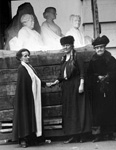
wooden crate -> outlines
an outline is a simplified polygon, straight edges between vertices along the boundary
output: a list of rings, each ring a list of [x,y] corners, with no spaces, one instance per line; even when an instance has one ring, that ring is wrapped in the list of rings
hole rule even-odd
[[[13,105],[16,86],[17,76],[17,70],[19,63],[16,59],[15,57],[16,53],[15,51],[5,51],[1,50],[0,53],[0,140],[7,139],[11,139],[12,133],[12,127],[13,109]],[[59,85],[49,88],[48,87],[42,88],[42,108],[43,114],[44,130],[44,134],[46,137],[57,136],[62,136],[64,135],[62,129],[62,104],[61,93],[61,89]],[[31,52],[31,63],[32,65],[36,70],[40,79],[47,82],[53,81],[58,77],[60,66],[60,62],[63,55],[62,51],[49,51],[47,52]],[[77,48],[78,55],[82,55],[85,65],[85,71],[86,69],[89,61],[94,52],[92,47],[86,47],[78,49]]]

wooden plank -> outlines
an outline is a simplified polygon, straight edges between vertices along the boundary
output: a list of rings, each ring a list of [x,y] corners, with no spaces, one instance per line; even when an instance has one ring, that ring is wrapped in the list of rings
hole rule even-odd
[[[59,73],[60,67],[59,65],[52,65],[54,66],[49,66],[35,67],[36,70],[38,75],[39,76],[41,80],[47,80],[52,81],[56,79]],[[0,83],[5,83],[9,84],[11,82],[16,82],[17,80],[17,69],[1,69],[0,72]]]
[[[60,105],[62,104],[61,96],[61,92],[53,92],[49,93],[42,93],[42,106],[47,106]]]
[[[5,83],[10,84],[10,82],[16,82],[17,80],[17,69],[3,69],[1,70],[0,71],[0,83]]]
[[[13,96],[15,95],[16,86],[16,82],[12,82],[8,84],[1,84],[0,87],[0,97]],[[57,92],[61,91],[61,89],[60,85],[57,85],[53,87],[48,88],[50,87],[45,87],[43,88],[42,86],[42,93],[51,93],[49,92],[53,93],[51,92]]]
[[[13,116],[13,109],[8,109],[10,110],[6,110],[0,111],[0,121],[12,120]]]
[[[59,124],[57,125],[62,124],[62,118],[54,118],[50,119],[44,119],[43,123],[44,121],[44,125],[48,126],[47,125]]]
[[[61,105],[62,103],[61,96],[61,92],[53,92],[49,93],[42,93],[42,106],[46,106]],[[5,110],[13,109],[13,105],[14,99],[15,98],[14,95],[7,95],[3,97],[0,97],[0,111]]]
[[[8,95],[12,96],[15,95],[16,86],[16,82],[13,82],[9,84],[1,84],[0,87],[0,97],[6,97]]]
[[[13,106],[14,96],[13,96],[7,95],[9,96],[0,97],[0,110],[4,110],[13,109]]]
[[[58,65],[54,65],[50,66],[46,66],[40,67],[35,67],[36,70],[38,75],[40,78],[41,79],[46,80],[53,81],[58,77],[60,70],[60,66]]]
[[[64,55],[62,51],[60,50],[61,51],[43,52],[31,52],[32,55],[30,60],[32,65],[32,66],[36,67],[37,66],[46,66],[53,65],[57,64],[56,65],[60,64],[61,58]],[[0,69],[6,69],[17,68],[19,65],[19,61],[17,61],[15,57],[16,53],[16,52],[1,50],[0,53]],[[85,46],[86,47],[76,49],[77,52],[80,52],[81,50],[81,55],[85,55],[84,51],[85,52],[93,50],[93,47],[89,47]]]
[[[62,129],[62,125],[53,125],[47,126],[49,125],[43,127],[45,128],[43,129],[48,130],[61,129]],[[12,131],[12,130],[11,129],[11,131]]]
[[[0,140],[11,140],[12,138],[12,133],[0,133]]]
[[[47,93],[60,92],[61,90],[60,84],[58,84],[56,85],[51,87],[47,87],[43,88],[42,86],[42,93]]]
[[[46,138],[53,137],[59,137],[60,135],[60,137],[65,135],[63,131],[63,129],[57,129],[55,130],[44,130],[44,134]]]
[[[57,105],[55,106],[49,106],[43,107],[43,117],[44,119],[49,118],[49,119],[53,117],[61,117],[62,115],[62,105]]]
[[[46,106],[61,105],[62,104],[61,97],[61,92],[53,92],[49,93],[42,93],[42,106]],[[14,95],[7,95],[3,97],[0,97],[0,111],[4,110],[13,109],[13,105],[14,99],[15,98]]]
[[[55,106],[47,106],[43,107],[43,117],[44,119],[49,118],[49,119],[55,117],[61,117],[62,115],[62,105],[57,105]],[[0,121],[11,120],[12,120],[13,116],[13,109],[8,109],[10,110],[4,110],[0,111]]]

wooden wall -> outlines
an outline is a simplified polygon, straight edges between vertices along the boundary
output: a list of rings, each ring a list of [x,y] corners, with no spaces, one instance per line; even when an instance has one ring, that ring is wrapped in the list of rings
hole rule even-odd
[[[106,46],[109,47],[111,52],[114,47],[116,50],[116,15],[113,14],[116,14],[116,0],[97,0],[98,9],[99,17],[99,21],[101,25],[101,36],[104,35],[108,36],[109,40],[110,38],[110,43]],[[84,34],[87,35],[88,35],[93,38],[93,22],[92,15],[91,4],[91,0],[83,0],[83,20]]]
[[[12,134],[11,129],[12,131],[12,126],[13,108],[13,104],[16,86],[17,76],[17,70],[19,63],[16,59],[15,56],[16,52],[10,51],[2,51],[1,49],[0,54],[0,139],[10,139]],[[42,107],[43,111],[44,129],[44,133],[46,137],[57,136],[61,136],[63,135],[62,128],[62,107],[61,90],[59,85],[49,88],[48,87],[42,88]],[[31,63],[33,67],[37,70],[38,76],[39,76],[41,80],[48,82],[53,81],[58,77],[60,65],[61,58],[64,54],[60,51],[54,51],[50,52],[32,52],[31,55]],[[94,52],[91,46],[83,48],[77,50],[79,55],[82,55],[85,63],[85,68],[87,68],[88,63],[90,59]],[[10,130],[7,133],[7,128]],[[6,122],[6,126],[8,126],[4,128]]]

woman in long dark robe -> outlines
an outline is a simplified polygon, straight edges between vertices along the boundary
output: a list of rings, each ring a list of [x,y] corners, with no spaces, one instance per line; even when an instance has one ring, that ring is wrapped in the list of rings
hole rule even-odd
[[[25,49],[20,49],[22,50],[18,51],[16,56],[17,58],[21,63],[18,68],[18,74],[16,91],[14,104],[14,108],[13,127],[13,136],[12,140],[15,141],[19,141],[19,143],[22,147],[26,147],[33,142],[32,140],[36,139],[36,137],[40,137],[42,134],[42,121],[41,102],[41,85],[44,86],[47,84],[41,81],[37,76],[37,75],[33,67],[29,64],[30,52],[29,50]]]
[[[91,84],[92,98],[92,106],[93,126],[93,133],[95,136],[94,142],[100,140],[101,140],[100,132],[101,134],[103,131],[107,133],[112,131],[113,132],[115,127],[115,123],[116,105],[116,96],[115,92],[116,80],[116,60],[111,54],[111,53],[106,50],[105,47],[109,42],[109,39],[105,36],[101,36],[103,37],[99,37],[92,42],[94,43],[92,43],[94,47],[96,52],[93,56],[89,64],[88,71],[89,83]]]
[[[60,42],[64,49],[66,53],[66,54],[63,58],[61,66],[60,75],[58,79],[50,85],[54,85],[58,83],[61,83],[62,93],[62,100],[63,120],[63,126],[64,134],[68,136],[69,140],[65,141],[65,143],[74,142],[78,137],[79,136],[84,133],[92,131],[91,130],[91,120],[90,113],[89,102],[87,102],[85,98],[84,87],[84,70],[83,61],[81,57],[77,55],[77,54],[73,47],[74,47],[74,38],[71,36],[68,36],[61,38]]]

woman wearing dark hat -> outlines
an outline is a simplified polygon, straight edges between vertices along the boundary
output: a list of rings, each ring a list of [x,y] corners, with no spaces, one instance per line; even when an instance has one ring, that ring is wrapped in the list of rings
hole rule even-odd
[[[93,142],[100,140],[101,136],[100,137],[100,133],[107,132],[113,132],[114,127],[115,123],[115,116],[116,112],[115,103],[116,99],[115,95],[115,91],[116,73],[116,62],[115,58],[111,55],[111,53],[106,50],[106,46],[109,42],[109,39],[104,35],[101,37],[99,37],[93,41],[92,45],[93,45],[96,52],[93,56],[89,64],[88,71],[89,83],[91,83],[92,97],[92,105],[93,125],[93,133],[95,137],[94,138]]]
[[[17,52],[16,57],[21,63],[18,68],[18,74],[16,91],[14,104],[14,108],[13,127],[13,136],[12,140],[15,141],[19,141],[19,144],[24,148],[30,145],[30,144],[34,144],[36,137],[38,137],[42,136],[42,122],[41,103],[41,85],[44,86],[48,85],[47,84],[39,79],[35,70],[30,64],[29,62],[30,58],[30,51],[27,49],[22,49]]]
[[[88,118],[88,113],[87,106],[85,101],[84,92],[84,70],[83,61],[81,57],[77,55],[76,51],[74,49],[74,38],[71,36],[68,36],[61,38],[60,42],[64,49],[65,55],[62,60],[60,73],[59,77],[55,82],[51,83],[51,85],[55,85],[56,84],[61,83],[62,93],[62,99],[63,109],[62,107],[63,115],[63,126],[64,134],[68,136],[68,140],[64,142],[67,143],[73,142],[79,138],[82,133],[89,132],[91,128],[90,122],[90,118],[89,116]]]

